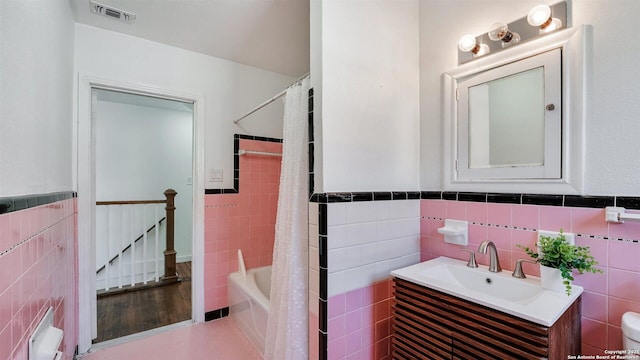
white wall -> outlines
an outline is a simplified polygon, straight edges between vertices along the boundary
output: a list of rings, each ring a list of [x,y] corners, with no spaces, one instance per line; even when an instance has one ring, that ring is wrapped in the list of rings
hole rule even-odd
[[[633,34],[637,29],[635,16],[640,12],[640,2],[629,0],[573,0],[573,25],[589,24],[593,26],[593,66],[591,87],[587,102],[589,106],[586,128],[585,192],[590,195],[640,195],[640,158],[637,154],[637,136],[640,132],[640,122],[637,115],[640,109],[640,75],[636,64],[640,49],[629,45],[627,38],[618,34]],[[520,0],[472,1],[468,0],[452,1],[422,0],[420,4],[420,75],[421,97],[420,101],[421,125],[421,190],[442,190],[442,117],[441,74],[456,67],[457,42],[464,33],[481,34],[495,21],[509,22],[525,16],[531,7],[538,5],[539,1]],[[550,5],[557,1],[544,1]]]
[[[629,46],[629,42],[617,35],[637,32],[637,14],[640,14],[640,2],[629,0],[607,0],[587,1],[581,0],[574,3],[574,22],[593,25],[594,44],[593,49],[593,80],[589,100],[591,106],[586,128],[586,161],[585,184],[586,191],[591,194],[640,195],[640,156],[638,156],[638,134],[640,134],[640,73],[637,60],[640,55],[640,48]]]
[[[209,174],[209,169],[224,169],[224,182],[206,182],[205,188],[233,188],[233,133],[244,133],[272,137],[282,137],[282,103],[278,101],[241,122],[239,127],[231,122],[282,90],[297,78],[286,76],[153,42],[85,25],[76,24],[75,49],[76,47],[75,68],[78,73],[136,84],[152,86],[204,96],[206,130],[205,139],[205,174]]]
[[[321,108],[316,136],[321,135],[321,155],[315,159],[321,162],[321,188],[316,187],[317,192],[347,191],[412,190],[418,189],[419,145],[418,18],[418,0],[384,1],[359,1],[325,0],[311,5],[312,16],[312,70],[313,86],[317,86],[316,100]]]
[[[30,194],[36,194],[72,190],[71,170],[72,166],[72,118],[73,44],[74,30],[72,14],[68,0],[34,1],[2,0],[0,4],[0,197]]]
[[[171,188],[177,191],[175,218],[175,246],[178,262],[190,260],[192,254],[193,190],[187,179],[192,176],[193,130],[193,112],[189,110],[179,111],[163,108],[119,103],[99,100],[97,104],[96,131],[96,201],[138,200],[164,200],[164,190]],[[165,215],[163,206],[160,216]]]
[[[310,2],[310,85],[314,92],[313,106],[314,118],[314,174],[315,172],[314,181],[315,192],[322,192],[324,188],[324,184],[322,175],[323,171],[322,127],[321,125],[322,119],[322,97],[323,91],[322,82],[323,78],[322,67],[322,26],[322,0],[314,0]]]

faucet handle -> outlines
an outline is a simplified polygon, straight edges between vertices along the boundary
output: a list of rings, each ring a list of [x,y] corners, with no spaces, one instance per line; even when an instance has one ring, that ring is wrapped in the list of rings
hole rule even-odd
[[[478,266],[475,258],[475,254],[473,250],[471,249],[463,248],[459,250],[461,251],[465,251],[469,252],[470,256],[467,265],[468,267],[477,268]]]
[[[514,271],[512,274],[513,277],[518,278],[522,278],[522,279],[526,278],[526,276],[523,270],[522,265],[523,262],[533,263],[535,264],[538,262],[533,260],[525,259],[517,259]]]

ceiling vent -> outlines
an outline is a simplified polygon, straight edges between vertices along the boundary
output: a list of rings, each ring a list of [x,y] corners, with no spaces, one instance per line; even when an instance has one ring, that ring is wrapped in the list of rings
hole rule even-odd
[[[135,14],[107,5],[94,1],[90,1],[90,8],[93,13],[105,16],[115,20],[117,20],[131,24],[135,23],[136,16]]]

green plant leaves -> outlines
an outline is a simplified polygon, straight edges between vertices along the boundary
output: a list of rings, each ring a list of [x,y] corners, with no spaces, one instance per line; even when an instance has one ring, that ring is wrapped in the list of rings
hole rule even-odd
[[[598,273],[603,273],[603,271],[595,267],[598,263],[591,254],[589,247],[576,246],[568,243],[561,229],[560,233],[557,237],[541,236],[537,244],[540,251],[539,253],[527,247],[518,244],[517,247],[521,248],[530,256],[542,265],[559,269],[566,288],[567,295],[571,295],[571,283],[574,279],[572,273],[573,270],[577,270],[581,275],[585,272]]]

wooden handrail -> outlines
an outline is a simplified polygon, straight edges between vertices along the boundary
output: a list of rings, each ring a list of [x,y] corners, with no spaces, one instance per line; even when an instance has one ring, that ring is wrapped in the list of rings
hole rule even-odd
[[[126,200],[124,201],[102,201],[96,202],[96,205],[128,205],[149,204],[162,204],[167,202],[167,200]]]

